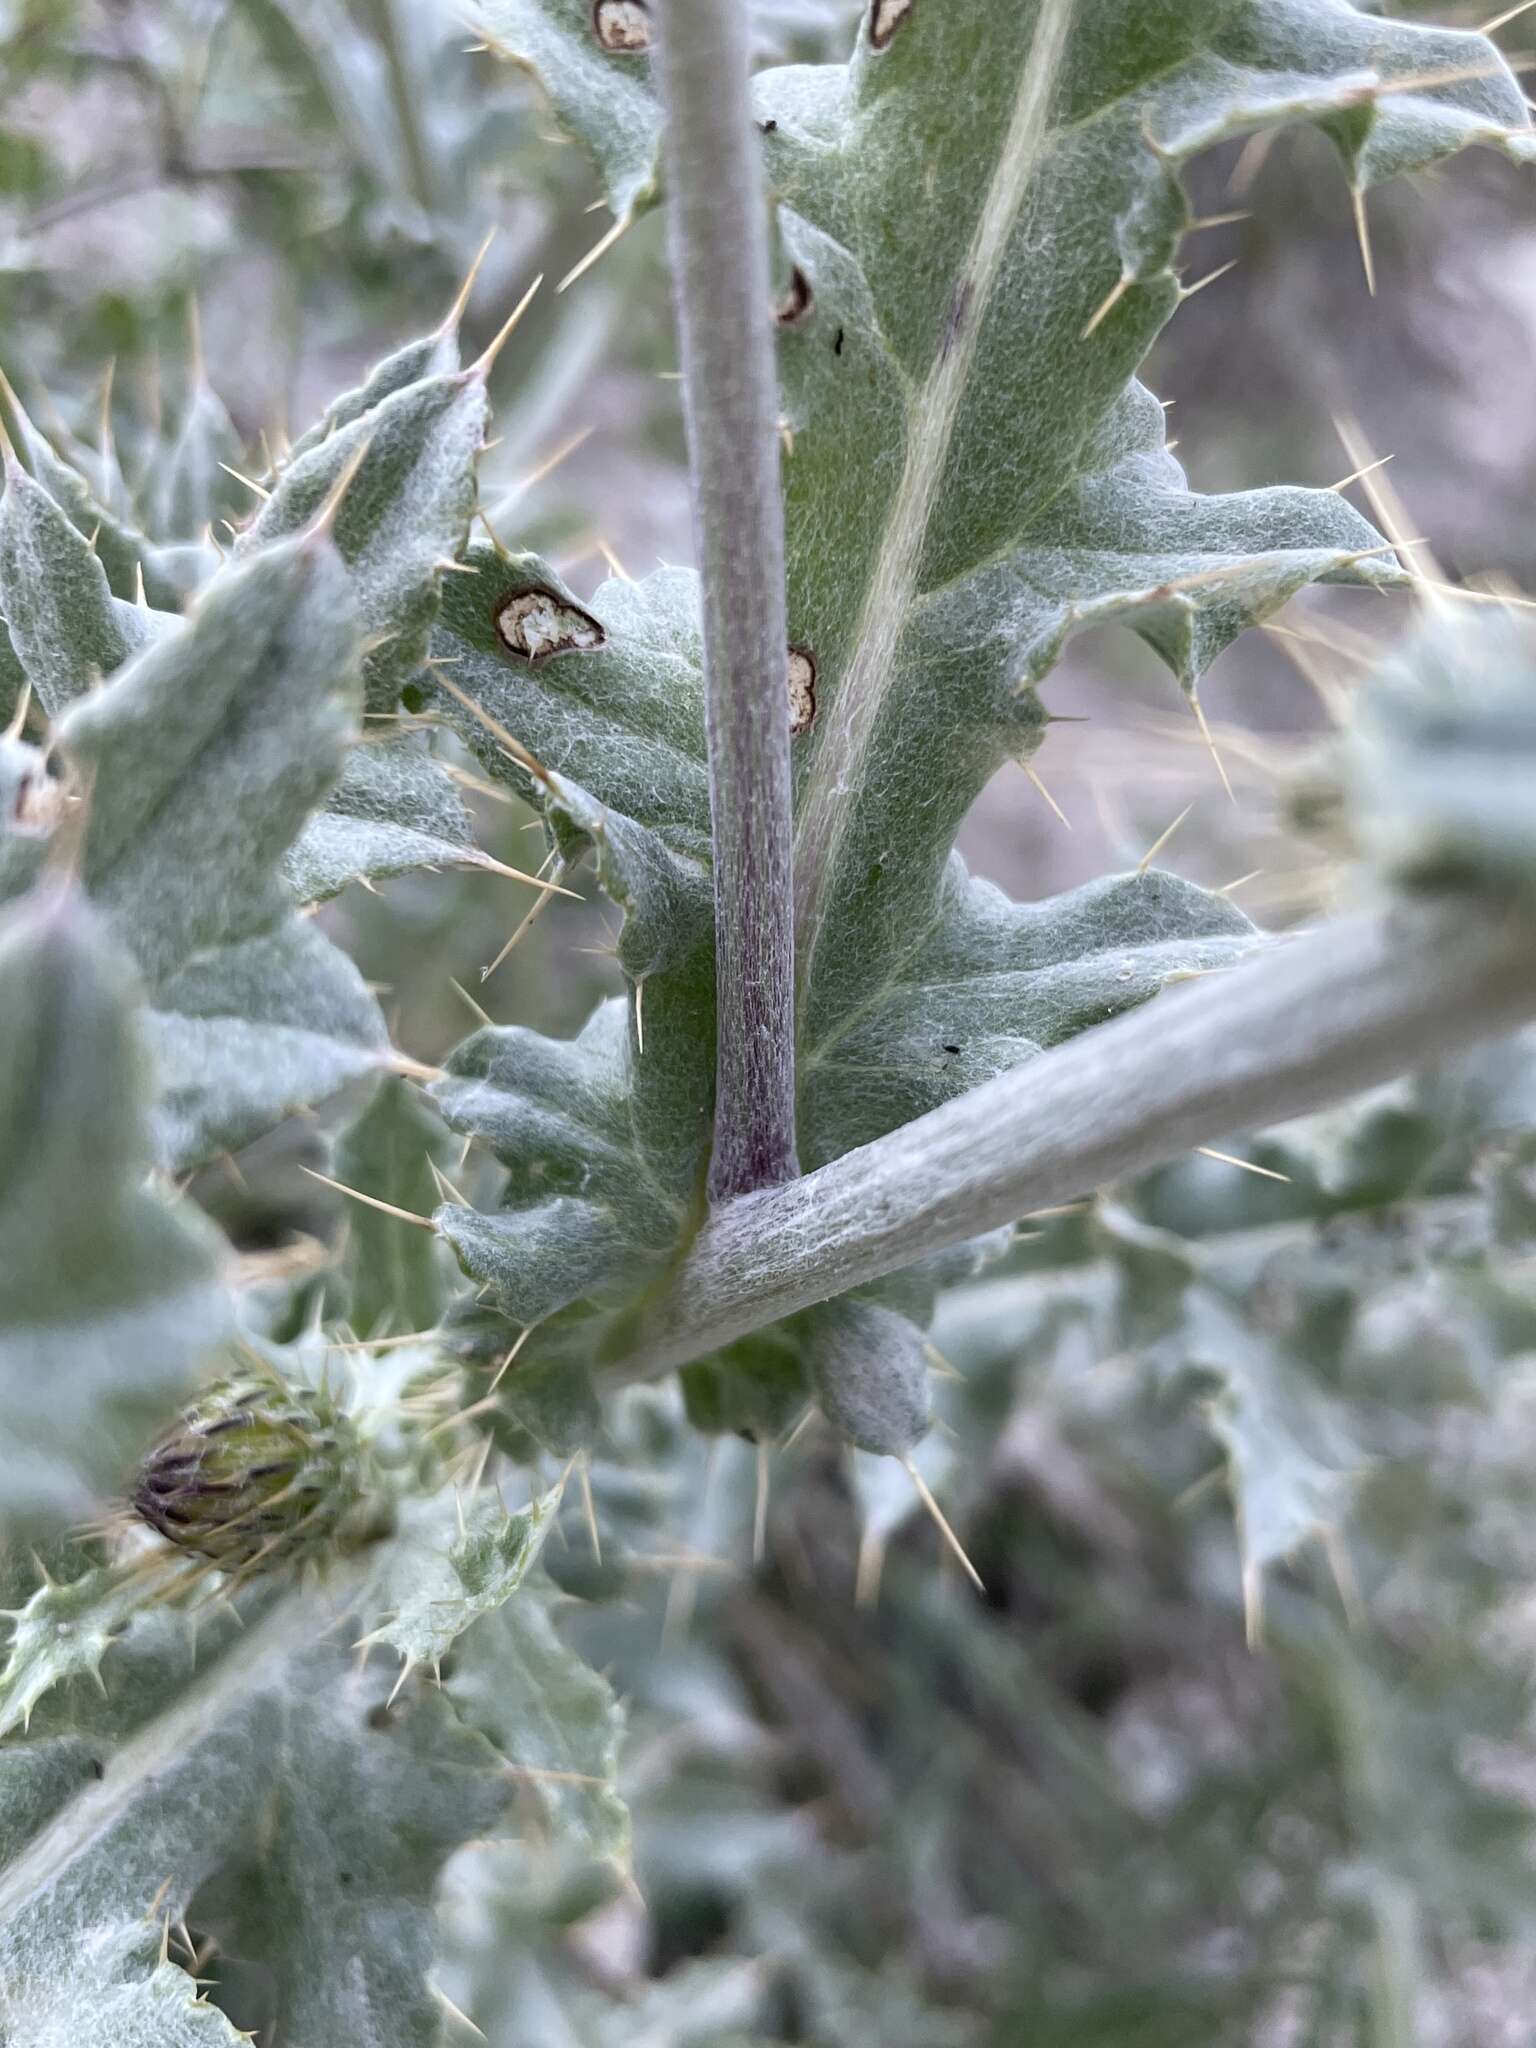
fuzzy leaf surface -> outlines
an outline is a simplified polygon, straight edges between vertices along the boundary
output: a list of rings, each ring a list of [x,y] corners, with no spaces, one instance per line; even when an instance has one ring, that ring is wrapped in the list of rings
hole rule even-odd
[[[452,780],[413,736],[403,735],[354,746],[324,809],[310,820],[284,861],[285,876],[296,904],[308,905],[334,897],[354,881],[385,879],[429,867],[493,867],[497,864],[475,844],[473,822]]]
[[[619,1753],[626,1716],[606,1678],[591,1669],[563,1639],[553,1617],[554,1604],[547,1584],[525,1586],[516,1598],[475,1622],[459,1642],[444,1688],[462,1720],[485,1735],[512,1766],[530,1805],[541,1811],[545,1828],[563,1847],[593,1859],[627,1862],[630,1838],[629,1815],[617,1789]]]
[[[451,1129],[479,1132],[510,1173],[501,1213],[491,1217],[449,1207],[439,1219],[464,1264],[493,1281],[510,1314],[536,1322],[596,1291],[615,1299],[656,1263],[687,1229],[701,1196],[713,1092],[714,972],[696,585],[686,572],[663,572],[635,585],[611,582],[584,608],[545,563],[475,546],[467,557],[476,574],[449,579],[436,646],[455,663],[447,672],[497,726],[515,736],[549,771],[544,780],[516,766],[492,731],[445,693],[438,699],[488,768],[543,808],[553,846],[568,865],[591,853],[604,891],[625,914],[616,952],[633,993],[597,1010],[576,1040],[558,1044],[522,1028],[483,1029],[452,1054],[437,1100]],[[495,625],[509,595],[539,592],[605,644],[532,662],[507,650]]]
[[[433,1330],[445,1308],[447,1296],[442,1254],[428,1233],[366,1204],[348,1205],[345,1268],[350,1283],[349,1324],[357,1337],[400,1336]],[[446,1166],[445,1130],[441,1120],[408,1082],[392,1075],[381,1084],[365,1111],[339,1136],[334,1156],[334,1174],[345,1186],[418,1215],[429,1215],[441,1197],[431,1166]]]
[[[344,2039],[371,2048],[435,2048],[443,2011],[426,1984],[435,1940],[432,1896],[441,1864],[458,1844],[493,1827],[507,1803],[506,1777],[490,1744],[459,1721],[442,1695],[431,1688],[384,1707],[388,1681],[321,1637],[345,1618],[330,1595],[282,1594],[244,1635],[220,1629],[187,1687],[184,1630],[167,1633],[154,1613],[134,1619],[111,1701],[56,1733],[0,1752],[0,1767],[34,1817],[34,1832],[19,1831],[0,1877],[0,2027],[29,2043],[99,2040],[131,2047],[234,2041],[234,2031],[205,2007],[194,2024],[191,1980],[160,1956],[163,1921],[193,1913],[227,1952],[257,1963],[269,2006],[258,2018],[294,2041]],[[172,1992],[187,2011],[171,2032]]]
[[[1163,410],[1133,374],[1181,297],[1172,264],[1190,214],[1179,176],[1189,159],[1227,137],[1289,121],[1316,120],[1338,139],[1361,186],[1482,140],[1529,154],[1528,120],[1513,80],[1486,41],[1387,24],[1331,0],[1258,0],[1176,7],[1103,0],[1073,10],[914,2],[877,49],[867,20],[849,67],[788,68],[759,78],[758,101],[785,243],[810,298],[782,330],[781,361],[792,450],[785,462],[791,641],[815,656],[816,722],[798,742],[797,830],[802,1041],[812,1061],[890,957],[918,956],[931,941],[937,881],[964,811],[998,764],[1037,745],[1039,708],[1032,692],[1075,627],[1123,616],[1191,688],[1233,635],[1313,580],[1392,581],[1401,574],[1368,525],[1333,494],[1284,488],[1209,497],[1192,493],[1165,445]],[[1376,90],[1383,75],[1450,73],[1453,80],[1397,97]],[[1065,19],[1052,98],[1039,97],[1052,23]]]
[[[874,47],[868,15],[851,64],[765,72],[756,86],[784,245],[805,286],[781,321],[792,644],[814,663],[814,716],[796,745],[801,1159],[817,1165],[1154,992],[1170,973],[1223,965],[1254,940],[1232,905],[1164,875],[1127,875],[1042,905],[1017,905],[966,876],[950,851],[966,810],[996,767],[1039,746],[1046,722],[1035,688],[1075,628],[1123,616],[1191,689],[1219,649],[1310,581],[1392,582],[1403,574],[1367,523],[1332,493],[1285,489],[1200,497],[1166,449],[1162,410],[1134,374],[1181,295],[1171,266],[1190,216],[1179,175],[1194,154],[1255,127],[1308,119],[1329,127],[1362,185],[1481,140],[1529,152],[1520,95],[1485,42],[1382,25],[1330,0],[1152,9],[1108,0],[1072,12],[915,1]],[[524,1323],[622,1293],[655,1265],[654,1237],[692,1219],[712,1097],[707,951],[651,982],[659,924],[691,918],[702,889],[678,886],[676,864],[707,857],[694,597],[674,574],[604,588],[585,607],[540,563],[477,548],[445,597],[437,651],[486,718],[479,728],[439,699],[486,764],[543,804],[562,852],[597,846],[604,885],[626,908],[619,959],[644,996],[642,1055],[632,993],[627,1033],[604,1011],[573,1046],[538,1048],[528,1034],[482,1033],[450,1060],[442,1107],[454,1128],[483,1133],[510,1174],[506,1207],[493,1217],[447,1208],[438,1219],[467,1269]],[[497,32],[523,62],[574,65],[571,50],[539,58],[528,22],[592,35],[574,6],[508,13]],[[634,1167],[670,1140],[672,1203],[637,1203]],[[1427,63],[1458,76],[1399,96],[1381,91],[1381,72],[1418,75]],[[531,749],[553,776],[543,786],[510,763],[492,725]],[[1031,63],[1037,26],[1064,20],[1064,41]],[[537,640],[517,639],[517,620],[539,604]]]
[[[481,1616],[495,1612],[518,1590],[538,1555],[561,1501],[558,1488],[535,1499],[526,1508],[509,1515],[494,1494],[465,1511],[462,1535],[455,1532],[452,1516],[442,1502],[424,1505],[386,1551],[380,1576],[369,1585],[369,1601],[390,1611],[365,1640],[396,1652],[408,1668],[424,1664],[435,1671],[464,1631]]]
[[[535,76],[561,128],[588,151],[604,179],[609,207],[617,219],[626,220],[656,197],[661,117],[650,84],[647,55],[605,47],[597,28],[598,10],[586,0],[480,0],[474,16],[493,52]]]
[[[156,990],[144,1027],[162,1088],[155,1121],[159,1159],[176,1172],[251,1141],[294,1111],[325,1099],[345,1084],[378,1072],[389,1056],[386,1028],[377,1004],[354,964],[312,926],[288,913],[271,931],[197,955]]]
[[[327,543],[302,541],[269,550],[216,580],[187,624],[146,650],[104,690],[76,706],[60,727],[59,741],[91,783],[90,815],[81,860],[87,891],[117,916],[149,984],[155,987],[197,952],[264,933],[287,914],[277,866],[310,813],[333,783],[354,730],[357,629],[346,573]]]
[[[1536,638],[1516,619],[1494,614],[1469,633],[1450,619],[1428,618],[1362,691],[1356,718],[1338,749],[1342,792],[1356,848],[1399,887],[1473,887],[1530,894],[1536,886],[1536,821],[1525,798],[1536,735]]]
[[[271,481],[273,493],[245,544],[252,545],[305,519],[366,449],[336,521],[336,540],[352,572],[366,632],[377,641],[364,659],[368,708],[386,714],[425,650],[443,571],[464,545],[476,497],[475,464],[488,417],[482,378],[460,371],[457,326],[452,318],[437,330],[398,349],[375,366],[359,386],[335,399]],[[381,727],[351,753],[325,808],[313,818],[287,858],[287,877],[297,902],[306,905],[332,897],[354,881],[386,879],[425,867],[494,865],[475,844],[472,820],[451,779],[432,758],[422,738]]]
[[[36,427],[7,384],[0,383],[0,415],[20,466],[31,475],[96,552],[115,596],[130,601],[136,599],[141,578],[148,604],[172,612],[186,592],[189,567],[199,559],[203,550],[185,551],[176,559],[173,551],[156,549],[147,536],[120,514],[104,505],[86,480],[71,451],[67,455]]]
[[[113,594],[99,556],[46,490],[13,461],[6,464],[4,500],[0,502],[0,603],[21,668],[43,710],[53,718],[115,671],[173,621],[167,615],[151,613]]]
[[[395,349],[371,369],[361,384],[336,398],[325,409],[320,418],[293,443],[290,461],[306,455],[401,390],[430,378],[451,374],[461,367],[456,330],[445,327]]]
[[[197,364],[172,436],[155,466],[151,507],[154,531],[169,542],[201,536],[217,518],[247,509],[250,494],[229,471],[240,469],[245,461],[244,447],[227,409]]]
[[[188,620],[164,619],[103,687],[65,710],[53,734],[89,793],[80,863],[81,879],[139,965],[151,1002],[145,1030],[162,1086],[162,1157],[180,1168],[247,1139],[377,1064],[386,1033],[377,1006],[350,962],[291,912],[280,864],[340,770],[355,728],[357,627],[347,571],[322,539],[280,544],[219,575]],[[65,561],[83,546],[34,487],[13,485],[0,518],[13,535],[25,516]],[[95,577],[88,554],[73,564],[106,630],[152,616],[118,604]],[[44,622],[63,682],[73,673],[70,632],[86,612],[71,609],[66,591]]]
[[[29,898],[0,915],[0,1232],[0,1436],[4,1445],[0,1515],[29,1522],[83,1515],[111,1496],[227,1327],[229,1309],[216,1280],[211,1234],[171,1210],[143,1186],[151,1156],[147,1111],[147,1074],[126,966],[84,904],[49,893]]]
[[[130,1577],[114,1566],[100,1566],[67,1583],[45,1582],[11,1618],[12,1630],[6,1664],[0,1671],[0,1737],[27,1727],[36,1706],[52,1689],[78,1677],[98,1681],[106,1654],[142,1603],[142,1593]]]
[[[1342,1405],[1327,1391],[1318,1356],[1333,1333],[1316,1320],[1334,1277],[1327,1255],[1288,1272],[1286,1260],[1216,1258],[1203,1268],[1184,1241],[1113,1210],[1105,1210],[1098,1225],[1115,1258],[1118,1330],[1170,1379],[1188,1373],[1213,1382],[1218,1390],[1209,1407],[1210,1426],[1226,1451],[1246,1580],[1255,1601],[1266,1570],[1294,1554],[1306,1540],[1341,1526],[1367,1458]]]
[[[401,684],[420,664],[436,612],[443,560],[453,561],[466,541],[476,499],[475,460],[486,433],[488,412],[483,375],[474,370],[425,378],[390,393],[287,464],[261,511],[242,537],[241,550],[258,550],[314,522],[353,464],[358,465],[334,514],[331,533],[352,580],[358,616],[370,642],[363,666],[366,706],[371,712],[393,712]]]
[[[633,993],[598,1010],[575,1041],[557,1045],[521,1028],[485,1029],[457,1049],[436,1095],[451,1129],[480,1136],[510,1172],[498,1216],[446,1208],[438,1219],[462,1260],[521,1322],[539,1321],[595,1292],[611,1300],[655,1265],[696,1216],[713,1093],[713,981],[708,870],[708,799],[694,578],[668,570],[635,583],[609,582],[583,608],[545,563],[476,546],[468,554],[478,576],[450,579],[436,645],[454,664],[447,671],[491,723],[476,722],[446,692],[437,700],[490,771],[544,808],[555,846],[569,861],[594,848],[603,889],[626,913],[617,951]],[[1120,877],[1039,905],[1015,906],[989,885],[971,882],[956,859],[929,914],[936,927],[922,958],[900,955],[866,977],[865,1003],[807,1068],[802,1094],[802,1156],[816,1163],[876,1136],[982,1079],[1152,994],[1171,971],[1219,965],[1254,942],[1250,925],[1229,903],[1164,874]],[[509,596],[538,589],[596,626],[603,644],[529,660],[507,649],[495,626]],[[492,727],[513,735],[554,775],[546,784],[510,759]]]

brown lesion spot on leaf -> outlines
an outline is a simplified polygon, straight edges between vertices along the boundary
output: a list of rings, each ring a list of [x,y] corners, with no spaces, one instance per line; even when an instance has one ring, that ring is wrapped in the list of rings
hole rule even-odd
[[[817,668],[814,656],[809,649],[792,645],[788,651],[787,679],[791,737],[798,737],[810,729],[816,714],[815,692]]]
[[[887,48],[898,29],[911,12],[915,0],[871,0],[869,15],[869,33],[871,43],[876,50]]]
[[[503,644],[513,653],[533,663],[563,653],[596,651],[606,644],[606,634],[598,619],[547,587],[535,586],[508,593],[498,601],[495,614],[496,631]]]
[[[653,28],[648,0],[594,0],[593,25],[597,39],[606,51],[624,54],[640,53],[649,50],[653,39]]]
[[[810,310],[813,300],[812,288],[802,269],[797,265],[792,270],[788,284],[775,305],[775,318],[780,326],[791,326],[798,324]]]
[[[20,837],[49,838],[72,806],[76,793],[72,781],[51,771],[47,758],[22,742],[15,747],[16,761],[4,760],[3,754],[10,751],[0,742],[0,787],[4,792],[0,814],[0,823]]]

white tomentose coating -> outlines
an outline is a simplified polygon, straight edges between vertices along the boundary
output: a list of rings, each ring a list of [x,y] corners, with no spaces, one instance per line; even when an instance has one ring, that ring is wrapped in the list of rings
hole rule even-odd
[[[508,647],[532,661],[557,652],[594,650],[602,646],[606,638],[600,625],[586,613],[561,601],[554,593],[535,589],[514,595],[498,611],[496,621],[498,633]]]
[[[606,50],[624,53],[642,52],[649,48],[652,40],[652,26],[648,7],[643,0],[598,0],[594,12],[594,26],[599,40]]]
[[[815,697],[816,667],[814,660],[805,650],[792,647],[789,651],[787,677],[791,736],[798,736],[809,729],[814,720],[816,708]]]

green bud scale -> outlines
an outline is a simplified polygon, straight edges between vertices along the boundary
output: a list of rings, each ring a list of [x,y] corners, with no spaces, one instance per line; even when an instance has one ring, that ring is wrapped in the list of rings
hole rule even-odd
[[[131,1500],[135,1513],[171,1543],[209,1559],[228,1571],[266,1570],[293,1563],[334,1541],[359,1505],[363,1493],[364,1455],[352,1422],[327,1395],[254,1373],[218,1383],[184,1414],[177,1426],[144,1460]]]

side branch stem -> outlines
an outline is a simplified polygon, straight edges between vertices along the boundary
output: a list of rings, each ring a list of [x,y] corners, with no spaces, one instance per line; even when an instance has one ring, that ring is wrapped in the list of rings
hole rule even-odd
[[[813,1303],[875,1280],[1041,1208],[1081,1196],[1211,1141],[1307,1113],[1536,1018],[1536,929],[1527,917],[1459,901],[1401,904],[1272,944],[1227,973],[1176,988],[786,1186],[747,1195],[716,1211],[614,1372],[624,1379],[655,1376]]]
[[[717,943],[717,1104],[710,1191],[716,1201],[790,1179],[795,1175],[792,850],[785,580],[766,196],[748,89],[749,8],[735,0],[663,0],[656,62],[667,125],[669,244],[680,341],[698,559],[702,576],[707,735],[712,809]]]

